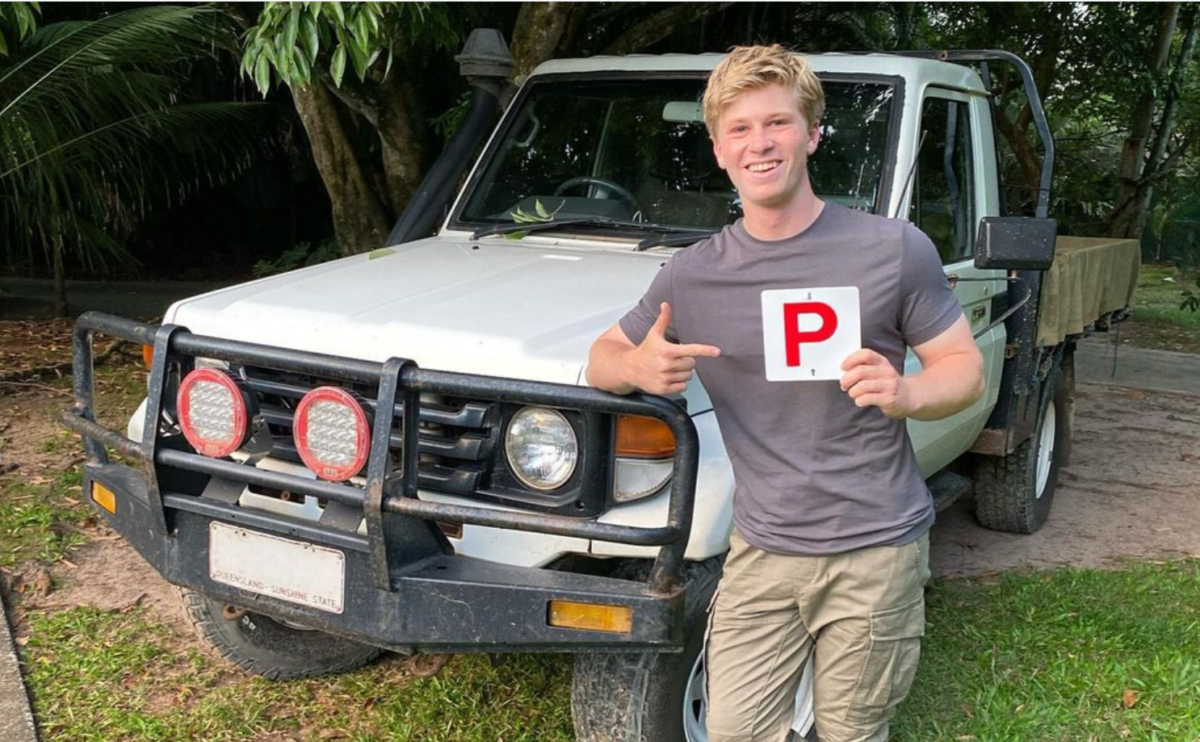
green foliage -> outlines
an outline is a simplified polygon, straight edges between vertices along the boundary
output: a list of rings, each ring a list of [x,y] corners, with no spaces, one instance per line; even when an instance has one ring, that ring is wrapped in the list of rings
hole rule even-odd
[[[242,73],[251,79],[262,94],[266,95],[275,79],[291,86],[307,86],[326,73],[337,88],[341,86],[348,62],[360,82],[373,72],[384,78],[390,73],[396,57],[411,46],[422,45],[437,47],[451,46],[457,42],[457,33],[444,6],[427,3],[364,3],[316,2],[297,3],[267,2],[257,21],[246,33],[241,67]]]
[[[317,245],[306,242],[301,242],[285,251],[274,260],[260,260],[253,266],[253,273],[256,278],[260,278],[318,264],[341,256],[336,239],[329,239]]]
[[[36,2],[6,2],[0,4],[0,56],[8,56],[10,48],[31,35],[37,29],[37,21],[34,14],[41,14],[40,4]]]
[[[1185,310],[1193,312],[1200,312],[1200,274],[1196,275],[1196,291],[1186,289],[1181,293],[1182,298],[1180,306],[1180,310]]]
[[[444,142],[449,142],[466,121],[471,105],[471,92],[464,92],[450,108],[440,115],[434,118],[430,122]]]
[[[927,599],[928,628],[914,689],[891,725],[896,742],[971,740],[982,742],[1125,740],[1148,742],[1194,740],[1200,729],[1198,606],[1200,602],[1200,563],[1188,561],[1172,564],[1135,564],[1118,571],[1066,569],[1045,573],[1007,573],[996,579],[939,579],[930,584]],[[235,672],[164,625],[149,609],[139,606],[127,611],[101,611],[91,608],[29,613],[30,640],[25,650],[29,678],[47,738],[79,740],[233,740],[333,736],[355,740],[422,740],[454,742],[571,740],[569,656],[517,656],[496,668],[481,656],[460,655],[436,678],[415,680],[398,660],[386,659],[354,673],[278,684]]]
[[[394,656],[351,674],[279,683],[243,673],[200,647],[191,633],[181,637],[146,607],[139,606],[127,611],[103,611],[88,607],[29,613],[28,680],[38,702],[40,724],[47,739],[81,742],[195,740],[210,742],[279,739],[393,740],[399,742],[568,742],[573,739],[570,717],[570,657],[520,655],[496,668],[483,656],[460,656],[436,678],[415,679]]]
[[[559,209],[552,212],[548,211],[538,199],[535,199],[534,206],[534,213],[531,214],[524,211],[519,207],[510,213],[510,217],[514,223],[548,223],[553,221]]]
[[[1129,327],[1120,329],[1120,339],[1138,347],[1193,353],[1200,353],[1200,312],[1189,311],[1190,303],[1186,302],[1188,291],[1180,289],[1193,283],[1196,274],[1175,266],[1143,264],[1139,270],[1137,286],[1133,301],[1132,321]]]
[[[241,171],[264,145],[260,127],[268,110],[263,104],[190,103],[184,85],[195,67],[233,48],[236,40],[223,15],[205,7],[148,6],[108,15],[94,21],[66,21],[34,30],[6,57],[0,57],[0,236],[4,237],[0,253],[30,257],[39,249],[73,251],[86,263],[125,258],[120,236],[157,204],[176,202],[200,187]]]
[[[78,527],[88,516],[88,511],[78,501],[82,479],[79,468],[73,467],[62,472],[53,483],[35,484],[21,481],[16,477],[0,477],[0,567],[11,567],[33,559],[49,562],[57,561],[70,550],[86,541]]]
[[[510,217],[513,222],[519,224],[549,223],[553,221],[562,206],[552,212],[546,209],[539,199],[534,200],[534,213],[529,213],[518,207],[510,213]],[[519,240],[525,237],[529,232],[523,231],[505,233],[506,239]]]
[[[916,682],[891,727],[896,742],[925,742],[929,740],[976,740],[983,742],[1125,740],[1151,742],[1194,740],[1200,732],[1200,664],[1195,660],[1200,644],[1195,629],[1200,618],[1200,561],[1167,564],[1132,564],[1120,571],[1069,569],[1034,574],[1007,573],[994,580],[937,580],[927,594],[927,629]]]

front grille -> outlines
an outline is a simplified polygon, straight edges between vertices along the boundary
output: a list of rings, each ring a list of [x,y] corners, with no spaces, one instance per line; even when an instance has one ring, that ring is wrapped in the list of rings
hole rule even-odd
[[[422,397],[419,412],[418,484],[421,488],[459,495],[470,495],[490,485],[491,465],[500,414],[497,404],[481,401]],[[245,367],[242,374],[246,383],[258,398],[261,413],[273,436],[272,457],[301,462],[292,437],[294,409],[309,390],[332,382],[297,374],[287,374],[265,369]],[[390,447],[394,457],[399,460],[403,443],[400,427],[403,416],[403,403],[395,404]],[[375,412],[375,389],[352,389],[357,392],[368,410]]]

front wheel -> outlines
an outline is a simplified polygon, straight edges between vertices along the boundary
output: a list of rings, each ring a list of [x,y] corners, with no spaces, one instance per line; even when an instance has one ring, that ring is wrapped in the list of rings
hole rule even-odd
[[[714,559],[686,565],[684,578],[687,589],[685,605],[685,644],[682,653],[590,654],[577,656],[573,673],[572,707],[577,742],[708,742],[706,719],[708,704],[703,649],[710,605],[721,574],[721,559]],[[802,730],[812,726],[811,666],[804,670],[796,713],[805,720]],[[646,579],[643,569],[619,576],[629,579]]]
[[[705,742],[708,736],[693,736],[697,728],[703,730],[706,701],[695,677],[697,659],[701,656],[709,606],[721,574],[721,559],[685,564],[685,646],[681,653],[583,654],[576,656],[572,685],[572,708],[576,740],[582,742]],[[626,579],[646,579],[648,565],[634,565],[617,575]]]
[[[202,640],[225,659],[247,671],[274,680],[285,680],[345,672],[361,667],[379,655],[380,649],[319,631],[301,627],[223,603],[183,587],[179,592],[187,617]]]
[[[1012,453],[1003,457],[979,457],[975,474],[976,517],[982,526],[993,530],[1031,535],[1043,526],[1051,511],[1059,471],[1070,442],[1070,422],[1067,381],[1071,374],[1064,368],[1055,373],[1050,386],[1051,399],[1044,404],[1033,435],[1016,447]]]

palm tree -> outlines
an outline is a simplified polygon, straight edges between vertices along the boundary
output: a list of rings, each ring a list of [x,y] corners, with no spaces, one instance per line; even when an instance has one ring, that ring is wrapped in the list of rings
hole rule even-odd
[[[226,16],[207,7],[163,5],[139,8],[87,21],[67,21],[36,28],[33,20],[36,3],[6,3],[0,15],[0,67],[0,253],[7,260],[46,258],[54,268],[56,314],[66,316],[65,259],[71,255],[87,266],[131,259],[120,241],[150,208],[176,203],[200,187],[241,172],[263,147],[262,124],[269,109],[264,103],[189,102],[184,82],[198,65],[233,50],[236,39]]]

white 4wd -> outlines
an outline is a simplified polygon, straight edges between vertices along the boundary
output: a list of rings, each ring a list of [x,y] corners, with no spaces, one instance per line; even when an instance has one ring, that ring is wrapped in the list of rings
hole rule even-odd
[[[96,510],[170,580],[184,587],[185,606],[203,637],[244,668],[279,679],[352,668],[384,648],[410,653],[546,651],[577,652],[574,710],[580,740],[704,740],[705,704],[701,643],[707,612],[730,535],[733,476],[707,393],[695,382],[680,399],[617,397],[582,388],[591,342],[634,304],[667,259],[739,217],[739,199],[713,159],[698,102],[718,55],[553,60],[535,70],[512,101],[453,204],[417,200],[388,248],[187,299],[171,307],[161,328],[88,314],[77,332],[77,405],[63,420],[90,439],[85,487],[115,492],[114,505]],[[811,177],[820,198],[881,215],[912,219],[935,241],[983,353],[988,392],[971,408],[937,423],[909,423],[916,454],[939,506],[966,490],[976,449],[980,517],[989,526],[1030,533],[1045,520],[1069,429],[1071,342],[1036,344],[1037,288],[1054,249],[1052,221],[1004,219],[989,96],[979,74],[964,64],[891,55],[817,55],[808,59],[825,84],[827,113]],[[92,423],[89,340],[95,330],[155,345],[150,396],[129,425],[127,440]],[[797,700],[796,730],[812,726],[807,675]],[[431,215],[447,214],[436,235],[414,240],[411,232]],[[141,470],[108,462],[104,445],[143,459]],[[453,184],[455,163],[442,161],[431,178]],[[204,455],[205,436],[218,440],[220,456]],[[1015,57],[966,54],[961,62]]]

